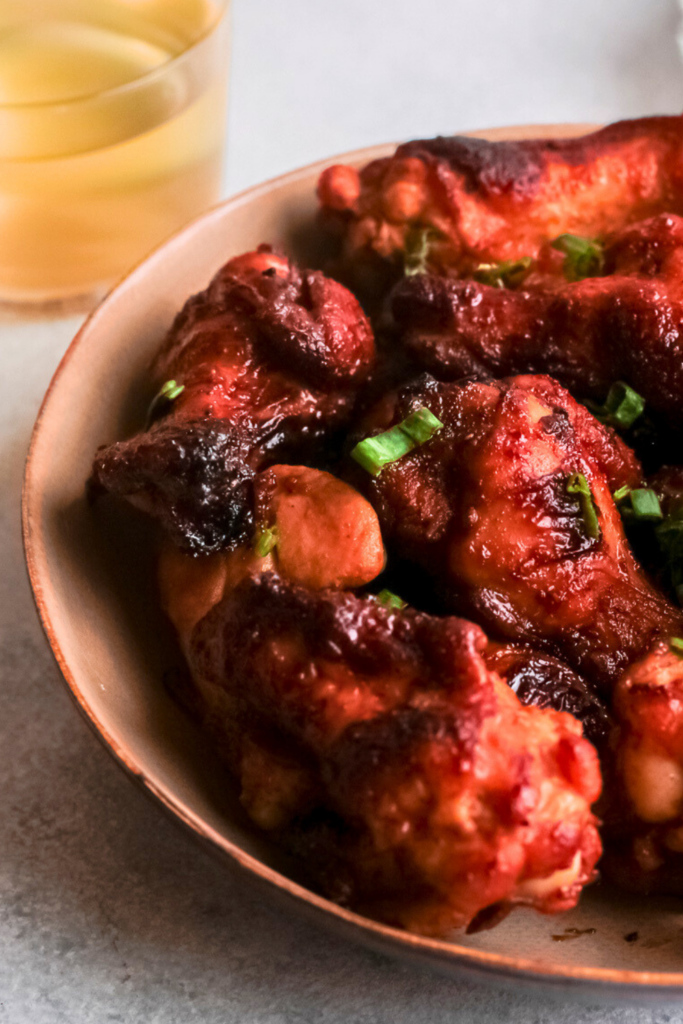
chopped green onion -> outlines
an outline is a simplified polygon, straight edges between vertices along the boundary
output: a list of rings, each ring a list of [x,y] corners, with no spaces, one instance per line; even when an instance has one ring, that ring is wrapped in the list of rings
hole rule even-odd
[[[426,407],[422,407],[406,418],[398,427],[406,436],[414,442],[415,446],[421,445],[428,441],[435,433],[443,427],[443,423]]]
[[[598,276],[602,271],[604,263],[603,246],[597,241],[568,233],[564,233],[550,243],[553,248],[565,254],[563,266],[564,273],[567,280],[574,282],[589,277]]]
[[[406,234],[404,253],[404,275],[409,276],[427,273],[427,263],[433,232],[430,228],[413,228]]]
[[[277,532],[276,528],[267,528],[260,532],[256,539],[254,547],[255,553],[262,558],[266,557],[276,546],[278,542]]]
[[[618,504],[622,501],[631,493],[631,489],[629,485],[625,485],[614,492],[613,497],[614,502]]]
[[[662,520],[663,516],[659,500],[654,490],[646,488],[639,488],[631,491],[630,496],[631,504],[634,516],[636,520],[653,522]]]
[[[379,604],[389,609],[393,609],[400,610],[406,607],[407,603],[396,594],[387,589],[384,589],[376,595],[376,599]]]
[[[174,402],[185,389],[184,385],[178,383],[174,380],[168,380],[162,386],[150,404],[148,411],[147,420],[148,425],[161,415],[168,411],[168,407]]]
[[[429,440],[443,427],[443,423],[427,409],[423,407],[410,415],[401,423],[382,433],[359,442],[351,452],[351,457],[373,476],[378,476],[386,465],[393,463],[415,448]]]
[[[679,657],[683,657],[683,639],[678,637],[672,637],[669,641],[669,647],[671,651]]]
[[[396,461],[413,449],[414,445],[411,439],[399,430],[395,429],[366,439],[355,446],[351,452],[351,457],[373,476],[378,476],[385,466]]]
[[[625,520],[634,520],[642,522],[659,522],[663,519],[663,515],[657,494],[651,488],[638,488],[632,489],[628,486],[624,486],[614,493],[613,498],[616,504],[621,504],[620,511]]]
[[[619,381],[612,385],[604,405],[605,419],[613,425],[625,429],[630,428],[633,424],[643,413],[645,406],[645,400],[626,383]]]
[[[568,478],[566,489],[568,494],[577,495],[579,499],[586,532],[590,538],[597,539],[600,535],[600,527],[595,503],[590,486],[584,475],[579,473],[574,473]]]
[[[521,284],[533,262],[532,257],[523,257],[516,260],[510,260],[492,264],[481,264],[475,268],[473,275],[476,281],[500,288],[511,287]]]

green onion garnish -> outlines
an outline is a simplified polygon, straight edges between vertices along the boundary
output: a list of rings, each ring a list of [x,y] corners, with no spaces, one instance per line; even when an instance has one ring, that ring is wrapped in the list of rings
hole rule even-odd
[[[407,602],[394,593],[387,589],[384,589],[376,595],[376,599],[379,604],[389,609],[401,610],[407,606]]]
[[[636,520],[653,522],[662,520],[663,516],[659,500],[654,490],[646,488],[640,488],[630,491],[630,500],[634,516]]]
[[[533,262],[532,257],[523,257],[516,260],[510,260],[492,264],[481,264],[473,271],[473,276],[478,282],[501,288],[512,287],[521,284]]]
[[[659,522],[663,519],[663,515],[657,494],[651,488],[638,488],[632,489],[626,485],[614,492],[613,498],[616,504],[621,506],[620,511],[624,519],[645,522]]]
[[[351,457],[373,476],[378,476],[385,466],[396,461],[415,448],[429,440],[443,427],[443,423],[427,409],[423,407],[410,415],[401,423],[382,433],[366,439],[358,443],[351,452]]]
[[[671,651],[679,657],[683,657],[683,639],[678,637],[673,637],[669,639],[669,646]]]
[[[578,496],[585,527],[587,534],[590,538],[597,539],[600,535],[600,527],[595,503],[590,486],[584,475],[579,473],[574,473],[568,478],[566,489],[568,494],[574,494]]]
[[[405,237],[404,260],[404,272],[407,277],[426,273],[430,244],[433,233],[429,228],[420,229],[412,228]]]
[[[566,279],[573,282],[589,277],[598,276],[602,271],[604,263],[603,247],[598,241],[567,233],[561,235],[552,242],[550,246],[565,254],[563,269]]]
[[[157,418],[165,413],[170,405],[174,402],[185,389],[184,385],[178,383],[174,380],[168,380],[162,386],[150,404],[147,416],[147,422],[148,426]]]
[[[630,428],[633,424],[642,414],[645,407],[645,400],[627,384],[620,381],[612,385],[603,407],[597,410],[596,414],[602,421],[619,428],[626,429]]]
[[[276,528],[268,528],[261,531],[257,537],[254,546],[255,553],[260,557],[266,557],[276,546],[278,542],[277,532]]]
[[[631,492],[631,486],[625,485],[614,492],[613,497],[615,504],[618,504],[626,498]]]

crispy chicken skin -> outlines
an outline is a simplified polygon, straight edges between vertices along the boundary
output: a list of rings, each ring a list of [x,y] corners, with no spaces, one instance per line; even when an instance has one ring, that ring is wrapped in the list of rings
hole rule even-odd
[[[256,472],[281,456],[308,455],[349,419],[359,387],[375,362],[372,330],[356,299],[344,287],[315,271],[301,271],[266,247],[233,259],[222,268],[205,291],[189,299],[174,323],[154,366],[157,384],[171,379],[184,388],[149,429],[127,441],[112,444],[97,453],[92,474],[93,493],[104,490],[125,497],[159,519],[174,543],[184,550],[200,554],[221,550],[245,539],[253,525],[253,479]]]
[[[570,715],[523,706],[481,658],[487,641],[479,628],[463,620],[385,609],[376,600],[333,591],[311,591],[267,575],[249,578],[214,607],[193,630],[188,653],[200,714],[241,781],[243,805],[258,824],[276,831],[295,850],[306,853],[309,870],[326,892],[359,910],[417,932],[439,936],[458,926],[480,927],[499,918],[517,902],[551,913],[573,906],[601,851],[591,805],[600,792],[600,776],[595,753]]]
[[[343,231],[346,261],[365,261],[369,255],[400,261],[416,230],[429,230],[433,237],[429,258],[431,268],[439,273],[460,272],[479,263],[536,256],[543,243],[565,232],[586,236],[603,236],[633,222],[661,212],[683,213],[683,117],[668,116],[618,122],[580,138],[491,142],[477,138],[455,137],[416,141],[400,146],[394,156],[374,161],[359,171],[344,165],[329,166],[321,176],[317,190],[323,210]]]
[[[649,583],[628,546],[611,493],[623,485],[640,486],[640,468],[632,453],[613,433],[601,425],[559,385],[547,377],[529,376],[498,382],[439,383],[429,378],[407,389],[378,409],[376,431],[403,420],[412,410],[426,405],[445,426],[429,441],[366,482],[368,496],[377,510],[387,543],[429,570],[451,608],[474,618],[499,635],[539,646],[560,657],[599,688],[608,692],[626,667],[647,652],[656,639],[682,634],[683,614]],[[573,474],[582,474],[592,494],[583,498],[568,489]],[[588,501],[597,517],[599,536],[592,535],[585,516]]]
[[[630,226],[612,235],[605,249],[604,275],[570,283],[562,275],[560,253],[543,252],[539,266],[518,289],[499,288],[472,280],[458,280],[422,274],[404,278],[391,293],[392,317],[403,344],[421,366],[440,379],[455,380],[470,373],[490,373],[496,376],[530,372],[548,372],[575,393],[603,400],[614,380],[625,380],[646,399],[649,412],[657,413],[676,429],[683,426],[683,245],[683,217],[663,214]]]

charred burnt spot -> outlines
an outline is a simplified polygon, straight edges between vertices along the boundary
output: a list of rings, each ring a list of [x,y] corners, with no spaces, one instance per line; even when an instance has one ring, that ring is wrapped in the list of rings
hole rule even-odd
[[[356,800],[365,798],[372,800],[374,790],[385,774],[413,780],[427,768],[425,759],[433,758],[437,749],[441,756],[452,757],[454,771],[466,770],[470,758],[473,754],[479,734],[478,722],[474,727],[458,711],[440,703],[435,707],[402,706],[365,721],[357,722],[348,727],[337,741],[328,762],[323,766],[323,777],[330,790],[341,797]],[[425,799],[431,802],[432,796],[426,794]]]
[[[552,555],[547,556],[553,564],[566,556],[577,556],[600,546],[600,534],[594,535],[586,524],[586,504],[593,501],[592,496],[572,493],[570,487],[574,474],[561,470],[529,480],[519,489],[518,496],[521,507],[526,508],[531,516],[537,512],[543,521],[545,529],[551,530],[553,535]]]
[[[535,651],[521,652],[504,673],[506,682],[524,705],[553,709],[571,714],[582,723],[586,737],[599,749],[605,748],[612,726],[612,720],[605,704],[586,680],[559,659],[544,653]]]
[[[516,199],[533,199],[538,192],[550,162],[560,162],[573,166],[585,165],[617,145],[627,144],[645,133],[653,133],[673,146],[679,145],[683,136],[683,124],[680,117],[655,117],[617,122],[590,134],[573,138],[495,141],[459,136],[454,136],[412,141],[399,147],[395,157],[416,157],[428,163],[446,164],[450,170],[462,175],[467,192],[495,196],[510,196]]]
[[[508,194],[518,197],[534,196],[545,169],[544,148],[541,142],[516,143],[506,142],[491,142],[486,140],[456,136],[448,137],[439,136],[429,140],[417,140],[399,147],[396,157],[416,157],[428,163],[445,163],[453,172],[463,175],[466,191],[495,195]]]
[[[137,496],[161,522],[171,539],[183,551],[193,554],[207,554],[235,546],[250,536],[253,526],[253,472],[248,459],[252,438],[228,421],[162,422],[145,434],[108,446],[97,453],[93,466],[90,488],[99,491],[106,490],[113,494]]]
[[[573,440],[575,433],[567,409],[554,406],[550,415],[543,417],[538,421],[544,432],[552,436],[562,443],[566,444]]]

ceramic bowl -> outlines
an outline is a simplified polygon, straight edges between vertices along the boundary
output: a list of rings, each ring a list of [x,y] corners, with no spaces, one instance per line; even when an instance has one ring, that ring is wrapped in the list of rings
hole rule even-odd
[[[374,947],[435,965],[455,975],[469,974],[519,985],[535,985],[593,998],[598,995],[639,1001],[683,996],[683,902],[664,899],[645,900],[596,888],[586,891],[577,910],[556,918],[519,910],[492,931],[438,941],[411,935],[364,918],[339,907],[306,888],[293,865],[250,825],[236,798],[235,788],[220,763],[208,756],[201,736],[168,695],[162,679],[178,658],[172,635],[157,606],[151,550],[152,529],[126,507],[105,501],[93,509],[85,502],[84,487],[96,447],[123,437],[138,428],[148,387],[144,373],[176,311],[190,294],[202,289],[224,260],[266,241],[283,247],[304,262],[314,263],[320,255],[314,224],[316,179],[328,160],[243,192],[194,222],[135,269],[98,307],[72,342],[50,385],[35,427],[27,463],[23,505],[26,558],[37,607],[52,650],[77,705],[116,759],[159,801],[224,858],[249,876],[340,932]],[[490,138],[581,134],[589,125],[554,125],[475,133]],[[358,165],[394,150],[388,145],[345,155],[337,160]]]

